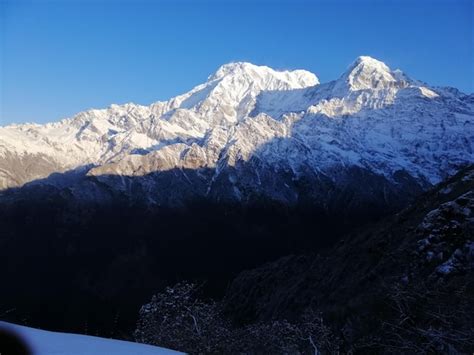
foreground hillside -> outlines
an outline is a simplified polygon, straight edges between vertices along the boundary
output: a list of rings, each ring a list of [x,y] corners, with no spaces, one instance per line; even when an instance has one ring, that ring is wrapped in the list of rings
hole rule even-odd
[[[474,167],[464,170],[419,198],[415,203],[401,212],[355,235],[349,235],[333,249],[324,255],[290,256],[251,271],[244,272],[232,283],[225,300],[226,311],[240,324],[268,321],[274,319],[299,319],[309,308],[322,312],[322,317],[343,341],[346,350],[369,351],[399,353],[469,353],[474,347],[474,310],[471,303],[474,298]]]
[[[471,305],[474,294],[474,167],[468,167],[428,192],[403,211],[355,233],[320,255],[289,256],[255,269],[243,272],[232,282],[223,300],[218,302],[207,300],[202,293],[202,286],[191,283],[181,282],[156,294],[141,308],[135,336],[137,341],[179,349],[188,353],[303,354],[468,354],[474,348],[474,312]]]

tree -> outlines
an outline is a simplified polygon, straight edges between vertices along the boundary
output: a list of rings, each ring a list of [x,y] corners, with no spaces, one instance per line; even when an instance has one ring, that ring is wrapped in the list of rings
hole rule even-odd
[[[203,354],[216,353],[234,353],[311,354],[333,354],[338,352],[339,342],[333,335],[329,327],[324,324],[321,315],[311,310],[306,311],[299,321],[293,323],[286,320],[276,320],[251,324],[239,327],[235,326],[223,316],[221,305],[213,301],[203,301],[198,298],[198,287],[193,283],[182,282],[172,287],[168,287],[165,291],[154,296],[150,302],[141,308],[135,338],[139,342],[161,346],[191,353]]]
[[[194,283],[182,282],[173,287],[169,287],[163,292],[153,296],[151,302],[143,306],[140,311],[138,325],[135,334],[135,338],[139,342],[161,346],[191,353],[212,353],[219,352],[229,337],[229,325],[222,316],[220,305],[214,301],[204,302],[197,298],[198,288]]]

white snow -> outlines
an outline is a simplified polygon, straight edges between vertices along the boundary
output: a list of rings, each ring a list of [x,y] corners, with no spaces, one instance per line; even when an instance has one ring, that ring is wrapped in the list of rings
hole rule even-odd
[[[32,352],[32,355],[104,355],[108,354],[119,355],[152,355],[179,354],[178,352],[158,347],[130,342],[76,334],[62,333],[46,331],[17,325],[0,321],[0,329],[5,329],[19,337],[26,342]],[[0,353],[2,352],[0,345]]]

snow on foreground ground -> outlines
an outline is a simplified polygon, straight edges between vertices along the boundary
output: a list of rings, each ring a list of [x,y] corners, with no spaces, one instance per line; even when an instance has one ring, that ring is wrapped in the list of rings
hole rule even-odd
[[[106,355],[110,354],[119,355],[171,355],[180,353],[170,350],[153,346],[124,341],[96,337],[76,334],[60,333],[41,330],[17,325],[0,321],[0,331],[14,334],[26,342],[32,355]],[[6,345],[0,339],[0,354],[10,355],[9,349],[2,349]]]

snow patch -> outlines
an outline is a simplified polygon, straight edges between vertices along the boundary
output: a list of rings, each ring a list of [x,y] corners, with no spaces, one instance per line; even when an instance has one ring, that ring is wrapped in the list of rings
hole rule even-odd
[[[165,355],[180,354],[178,352],[158,347],[125,341],[75,334],[52,332],[26,327],[0,321],[0,330],[5,330],[14,334],[26,343],[34,355],[103,355],[107,354],[120,355]],[[0,353],[2,352],[0,343]]]

